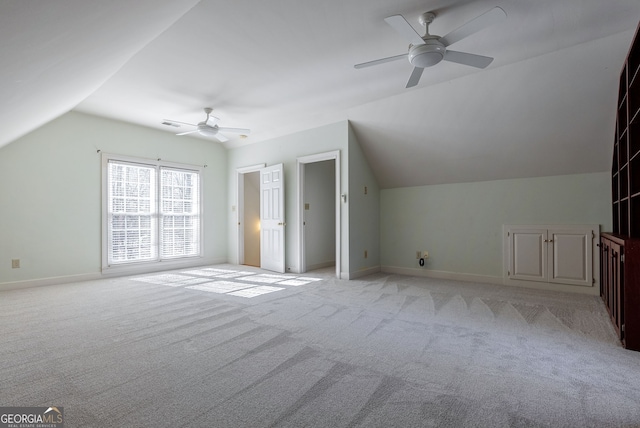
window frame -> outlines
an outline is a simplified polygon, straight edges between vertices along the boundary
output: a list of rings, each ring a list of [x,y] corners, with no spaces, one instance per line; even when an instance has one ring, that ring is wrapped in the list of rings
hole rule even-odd
[[[106,153],[102,153],[101,184],[102,191],[101,200],[101,215],[102,237],[101,249],[102,257],[101,269],[103,273],[125,271],[124,273],[146,272],[152,270],[158,270],[176,268],[200,264],[204,254],[204,220],[203,213],[204,203],[203,166],[164,161],[160,159],[152,159]],[[155,189],[155,221],[156,225],[155,230],[156,236],[151,238],[156,248],[152,250],[156,253],[156,259],[109,264],[109,236],[108,232],[109,212],[109,161],[154,168],[156,181],[154,185]],[[197,213],[199,220],[198,234],[199,246],[198,255],[192,255],[163,258],[161,244],[162,235],[161,222],[161,173],[163,168],[186,172],[192,172],[198,174],[198,195],[199,199]]]
[[[177,167],[164,165],[160,165],[158,169],[158,178],[157,182],[158,190],[158,209],[157,213],[158,217],[158,238],[159,242],[158,249],[158,258],[162,260],[172,260],[202,256],[202,250],[200,244],[197,250],[197,254],[187,255],[166,255],[165,245],[168,245],[165,241],[165,228],[163,227],[167,219],[171,218],[174,225],[170,229],[174,231],[180,230],[187,231],[188,227],[180,228],[175,226],[176,217],[191,217],[196,215],[198,220],[197,232],[198,234],[198,244],[202,243],[202,237],[199,231],[202,223],[202,195],[200,194],[201,178],[201,174],[192,169],[186,169],[182,167]],[[195,173],[197,178],[196,189],[198,193],[197,208],[197,214],[182,212],[178,213],[172,212],[167,212],[162,204],[164,202],[171,202],[172,205],[179,201],[173,198],[169,199],[164,199],[164,191],[163,172],[166,170],[172,172],[191,174]],[[170,188],[175,189],[176,186],[172,184]],[[183,203],[186,200],[182,199]]]

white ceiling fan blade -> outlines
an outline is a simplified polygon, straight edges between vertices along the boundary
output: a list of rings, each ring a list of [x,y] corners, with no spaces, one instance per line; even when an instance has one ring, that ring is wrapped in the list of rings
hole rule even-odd
[[[251,132],[250,129],[242,128],[236,128],[222,127],[218,127],[218,131],[241,134],[248,134]]]
[[[490,65],[494,58],[469,53],[447,50],[445,54],[443,59],[447,61],[454,62],[460,64],[474,67],[483,69]]]
[[[189,135],[187,134],[197,133],[198,131],[198,129],[194,130],[181,133],[175,134],[178,136]]]
[[[219,141],[223,143],[228,141],[228,138],[219,132],[215,135],[215,138],[219,140]]]
[[[388,24],[397,32],[413,45],[420,45],[425,43],[422,38],[415,30],[406,20],[402,15],[394,15],[384,19],[387,24]]]
[[[406,54],[402,54],[390,57],[380,59],[367,62],[354,65],[354,69],[359,69],[377,65],[402,59],[406,59],[408,54],[404,53]]]
[[[444,44],[445,47],[453,44],[487,27],[502,21],[507,16],[505,11],[499,7],[495,7],[454,30],[439,39],[440,42]]]
[[[406,88],[409,88],[417,85],[418,84],[422,74],[424,70],[424,68],[418,67],[414,67],[413,71],[407,83]]]
[[[197,126],[197,125],[189,123],[182,122],[173,120],[164,119],[162,124],[166,124],[171,125],[176,124],[192,126]]]

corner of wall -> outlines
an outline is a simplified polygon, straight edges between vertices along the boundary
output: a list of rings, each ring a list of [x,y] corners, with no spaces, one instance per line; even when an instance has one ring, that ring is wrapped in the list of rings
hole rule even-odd
[[[349,277],[356,277],[362,272],[366,272],[372,269],[379,271],[380,267],[380,188],[376,177],[368,162],[350,122],[348,128],[348,172],[349,176],[348,185],[349,225]]]

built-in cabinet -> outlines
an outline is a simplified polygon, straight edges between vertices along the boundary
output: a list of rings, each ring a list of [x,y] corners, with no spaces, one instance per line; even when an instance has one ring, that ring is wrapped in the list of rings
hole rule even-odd
[[[599,229],[598,225],[544,225],[528,226],[516,225],[514,226],[505,226],[507,261],[507,275],[508,281],[531,281],[547,283],[575,285],[591,287],[595,284],[594,275],[594,249],[598,241]]]
[[[601,237],[600,247],[601,279],[600,294],[604,302],[617,334],[623,345],[628,349],[640,351],[640,289],[638,285],[640,281],[640,239],[633,239],[618,235],[603,233]]]
[[[600,245],[601,283],[600,294],[606,306],[618,336],[626,348],[640,351],[640,39],[637,31],[620,75],[617,114],[612,163],[612,199],[613,233],[602,233]]]

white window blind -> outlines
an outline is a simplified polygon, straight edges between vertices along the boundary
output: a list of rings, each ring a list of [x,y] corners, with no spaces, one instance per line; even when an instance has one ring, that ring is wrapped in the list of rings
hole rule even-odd
[[[106,171],[106,249],[108,265],[114,265],[138,262],[151,262],[175,258],[199,256],[201,252],[200,231],[200,172],[155,164],[150,164],[108,159]]]
[[[184,171],[167,168],[161,168],[161,222],[162,238],[161,245],[163,258],[169,258],[198,255],[199,251],[200,221],[199,214],[200,210],[199,203],[199,175],[191,171]]]

